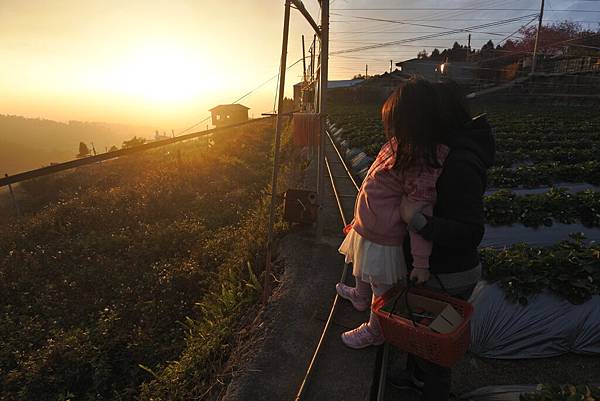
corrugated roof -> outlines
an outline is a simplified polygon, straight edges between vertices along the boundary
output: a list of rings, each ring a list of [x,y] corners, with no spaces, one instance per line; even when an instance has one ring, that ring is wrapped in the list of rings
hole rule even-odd
[[[361,78],[362,79],[342,80],[336,80],[332,81],[332,80],[328,81],[328,86],[327,84],[328,89],[344,88],[351,87],[352,87],[361,83],[365,81],[365,80]]]

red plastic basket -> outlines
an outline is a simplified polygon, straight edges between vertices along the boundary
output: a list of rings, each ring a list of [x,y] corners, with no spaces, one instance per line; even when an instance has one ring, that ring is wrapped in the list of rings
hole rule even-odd
[[[469,303],[432,290],[412,287],[401,287],[392,289],[382,296],[376,299],[372,306],[372,310],[378,318],[386,341],[405,351],[442,366],[449,367],[456,363],[467,351],[470,340],[470,320],[473,313],[473,306]],[[380,310],[397,295],[401,297],[404,290],[419,295],[448,303],[464,318],[461,324],[453,331],[449,333],[437,333],[422,324],[415,323],[411,320],[393,313]]]

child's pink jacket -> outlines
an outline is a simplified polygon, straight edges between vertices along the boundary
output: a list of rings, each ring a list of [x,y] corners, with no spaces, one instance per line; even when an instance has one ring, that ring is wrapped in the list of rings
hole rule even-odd
[[[363,182],[357,198],[354,214],[353,229],[363,237],[372,242],[382,245],[402,246],[403,241],[407,232],[407,223],[402,220],[399,209],[402,201],[417,202],[426,202],[424,213],[431,215],[436,198],[436,182],[443,169],[426,166],[412,168],[403,173],[393,168],[395,161],[396,140],[392,139],[383,146]],[[409,232],[411,239],[411,252],[413,256],[413,266],[419,268],[428,268],[432,244],[417,233]],[[448,155],[449,149],[443,145],[438,145],[438,159],[441,166]]]

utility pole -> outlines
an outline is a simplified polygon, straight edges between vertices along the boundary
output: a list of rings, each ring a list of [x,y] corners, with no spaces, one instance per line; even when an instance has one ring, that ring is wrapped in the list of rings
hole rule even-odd
[[[543,15],[544,11],[544,5],[545,1],[541,0],[541,7],[539,16],[538,27],[536,34],[535,42],[534,47],[532,59],[531,74],[534,74],[535,72],[536,67],[537,63],[537,57],[538,43],[540,35],[540,32],[542,28]]]
[[[317,168],[318,176],[317,184],[318,214],[316,233],[316,240],[320,243],[323,231],[323,209],[325,196],[324,191],[325,157],[325,142],[327,115],[327,103],[328,67],[329,35],[329,0],[321,0],[321,16],[320,39],[320,64],[319,75],[320,79],[319,96],[320,135],[319,137],[318,158]]]
[[[316,49],[316,33],[313,37],[312,51],[311,56],[311,82],[315,81],[314,80],[314,69],[315,65]]]
[[[390,73],[392,73],[393,67],[393,60],[390,60]]]
[[[302,45],[303,63],[303,82],[306,82],[307,78],[306,69],[306,61],[305,46],[305,42],[304,35],[302,35]]]
[[[366,64],[365,67],[365,80],[368,76],[368,64]]]
[[[271,290],[271,263],[272,253],[273,231],[275,216],[275,208],[277,193],[277,185],[279,165],[279,152],[281,133],[283,126],[283,106],[287,57],[291,0],[285,0],[283,36],[281,53],[278,94],[278,107],[276,121],[276,125],[273,166],[271,186],[271,192],[269,221],[266,251],[265,276],[264,281],[262,302],[266,303]]]
[[[471,53],[471,34],[469,34],[468,37],[468,43],[467,50],[466,61],[470,61],[469,60]]]

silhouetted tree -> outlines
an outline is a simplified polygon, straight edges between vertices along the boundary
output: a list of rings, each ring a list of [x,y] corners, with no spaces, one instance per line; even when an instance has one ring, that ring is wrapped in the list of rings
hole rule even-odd
[[[419,51],[417,55],[417,58],[420,59],[426,59],[428,58],[428,54],[426,50],[424,49],[420,51]]]
[[[125,149],[134,147],[142,145],[146,142],[146,138],[139,138],[135,135],[133,138],[127,141],[124,141],[123,144],[122,148]]]
[[[80,142],[79,147],[79,153],[75,156],[78,158],[88,157],[90,155],[90,151],[88,147],[84,142]]]
[[[107,151],[112,152],[118,150],[118,148],[114,145],[112,145],[110,149]]]

